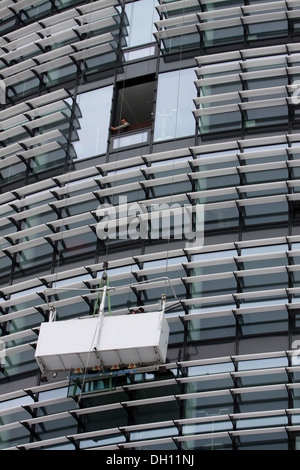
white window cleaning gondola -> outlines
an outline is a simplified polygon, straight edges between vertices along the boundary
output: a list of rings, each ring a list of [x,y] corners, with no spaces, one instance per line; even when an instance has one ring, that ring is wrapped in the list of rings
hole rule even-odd
[[[169,334],[169,327],[165,315],[166,298],[163,294],[159,310],[136,315],[104,315],[105,302],[111,288],[108,284],[106,271],[102,278],[102,285],[99,289],[101,300],[98,314],[64,321],[56,321],[55,309],[50,310],[49,321],[41,324],[35,355],[36,360],[42,373],[67,371],[97,369],[104,371],[114,369],[121,369],[132,367],[133,363],[137,367],[161,364],[166,362]]]

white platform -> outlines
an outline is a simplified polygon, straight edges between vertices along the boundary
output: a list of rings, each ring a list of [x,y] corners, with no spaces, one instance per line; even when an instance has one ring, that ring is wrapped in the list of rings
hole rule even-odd
[[[87,317],[63,321],[42,323],[40,329],[35,356],[42,373],[55,371],[74,370],[78,368],[91,368],[98,366],[109,368],[116,366],[127,367],[131,364],[144,365],[164,363],[166,358],[169,334],[169,327],[163,312],[152,312],[148,313],[117,316],[104,316],[99,330],[99,317]]]

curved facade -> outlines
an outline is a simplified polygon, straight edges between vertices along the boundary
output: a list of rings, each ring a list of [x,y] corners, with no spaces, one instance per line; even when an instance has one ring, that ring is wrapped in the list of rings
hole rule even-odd
[[[233,0],[122,1],[38,0],[2,0],[0,8],[0,227],[0,449],[100,449],[107,450],[298,449],[300,444],[299,412],[300,383],[298,349],[300,342],[300,131],[300,0],[271,1]],[[146,312],[156,309],[162,294],[166,294],[170,339],[165,367],[149,367],[108,379],[74,380],[69,373],[41,374],[34,356],[40,324],[49,319],[49,305],[54,304],[59,320],[94,314],[104,269],[113,288],[108,308],[112,315],[129,314],[130,308],[141,304]],[[129,121],[131,129],[112,131],[124,115]]]

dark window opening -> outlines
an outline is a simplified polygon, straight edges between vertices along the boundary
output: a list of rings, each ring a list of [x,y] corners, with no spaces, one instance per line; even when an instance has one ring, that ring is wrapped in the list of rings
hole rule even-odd
[[[133,131],[151,127],[152,123],[155,83],[154,76],[148,76],[142,79],[126,81],[126,83],[121,82],[118,84],[118,88],[116,96],[116,110],[114,116],[112,125],[115,127],[120,126],[122,117],[125,117],[130,124],[127,131]]]

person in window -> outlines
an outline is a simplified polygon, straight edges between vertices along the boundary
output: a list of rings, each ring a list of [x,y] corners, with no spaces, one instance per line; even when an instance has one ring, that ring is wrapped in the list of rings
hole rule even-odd
[[[142,307],[138,307],[137,309],[132,311],[131,313],[134,314],[144,313],[144,308]]]
[[[121,119],[121,123],[120,125],[115,127],[111,126],[110,129],[113,131],[118,131],[123,132],[129,130],[130,126],[130,124],[125,117],[122,117]]]

